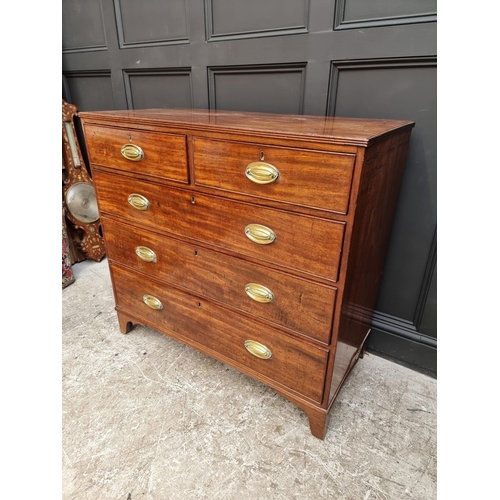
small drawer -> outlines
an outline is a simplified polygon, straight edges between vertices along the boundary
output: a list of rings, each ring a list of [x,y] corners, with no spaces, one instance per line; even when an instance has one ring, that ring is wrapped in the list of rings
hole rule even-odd
[[[174,234],[234,252],[262,263],[268,267],[294,270],[336,281],[338,276],[345,223],[331,220],[285,212],[255,205],[136,180],[96,170],[94,177],[100,213],[114,214],[156,231]]]
[[[142,229],[134,228],[106,217],[102,217],[107,255],[109,259],[126,265],[149,276],[181,287],[239,310],[325,343],[329,343],[336,293],[336,289],[264,267],[244,260]]]
[[[325,152],[252,144],[240,143],[194,138],[194,149],[195,183],[199,185],[291,204],[322,209],[342,214],[347,213],[355,159],[355,154]]]
[[[321,404],[328,356],[328,350],[296,338],[221,307],[207,300],[152,281],[146,280],[139,274],[111,263],[110,268],[113,279],[117,309],[164,333],[172,335],[224,362],[234,363],[236,367],[257,378],[265,379],[267,383],[285,387],[316,402]]]
[[[85,129],[85,138],[90,157],[90,162],[97,165],[101,165],[122,170],[184,183],[188,183],[188,172],[186,139],[185,135],[175,135],[131,129],[115,128],[86,124]]]

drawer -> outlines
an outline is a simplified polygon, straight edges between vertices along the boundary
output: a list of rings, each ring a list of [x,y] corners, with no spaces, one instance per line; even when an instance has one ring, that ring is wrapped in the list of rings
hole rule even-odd
[[[96,170],[94,177],[99,203],[99,209],[102,214],[111,213],[156,230],[165,231],[217,246],[249,257],[270,267],[279,267],[293,269],[335,281],[337,278],[345,223],[307,216],[298,215],[254,205],[154,184],[107,173]],[[140,209],[134,208],[128,201],[132,194],[132,200]]]
[[[135,228],[102,216],[108,258],[133,268],[150,276],[190,290],[195,293],[229,305],[234,308],[326,343],[329,342],[336,292],[335,288],[318,284],[261,266],[253,263],[145,230]]]
[[[85,137],[89,153],[89,158],[91,163],[156,177],[184,183],[188,183],[188,172],[186,139],[185,135],[173,135],[132,129],[107,127],[86,124],[85,129]],[[121,152],[126,145],[128,150]]]
[[[197,185],[210,187],[292,204],[318,208],[343,214],[347,213],[355,159],[356,155],[257,145],[195,138],[194,143],[194,151],[195,181]]]
[[[316,402],[321,403],[327,363],[328,352],[307,342],[304,342],[227,310],[193,295],[150,281],[144,281],[138,274],[112,264],[110,266],[114,284],[116,304],[118,309],[128,313],[154,328],[167,334],[171,332],[188,340],[222,361],[232,361],[256,377],[263,376],[271,382],[275,382],[311,399]],[[246,341],[258,342],[272,353],[270,359],[262,359],[249,352],[245,346]],[[266,354],[265,348],[255,344],[248,347],[257,353]],[[151,306],[157,307],[161,305],[161,309],[155,309],[145,303],[144,296]]]

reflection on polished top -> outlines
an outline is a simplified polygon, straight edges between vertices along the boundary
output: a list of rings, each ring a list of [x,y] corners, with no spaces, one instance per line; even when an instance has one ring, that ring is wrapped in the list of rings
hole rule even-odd
[[[222,131],[241,130],[252,131],[256,133],[264,132],[268,135],[282,135],[313,138],[318,140],[326,139],[330,142],[340,142],[344,144],[366,146],[372,143],[375,138],[378,140],[405,126],[413,125],[413,122],[400,120],[330,117],[299,115],[281,115],[264,113],[187,109],[141,109],[136,110],[102,111],[89,113],[113,122],[122,122],[126,118],[134,119],[135,124],[142,123],[151,125],[164,123],[166,121],[202,130],[208,127],[213,131],[215,127]],[[79,116],[83,117],[87,116],[87,112],[80,112]]]

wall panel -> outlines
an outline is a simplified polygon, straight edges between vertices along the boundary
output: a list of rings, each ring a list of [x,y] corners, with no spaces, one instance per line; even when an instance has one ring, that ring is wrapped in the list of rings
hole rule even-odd
[[[388,25],[431,22],[436,20],[437,0],[421,0],[417,1],[399,0],[379,0],[375,2],[363,0],[337,0],[337,8],[335,22],[335,29],[352,29],[362,27],[372,27]]]
[[[125,70],[124,74],[127,97],[128,109],[165,108],[191,108],[193,104],[190,71],[189,69],[180,69],[172,70],[158,69],[156,70]]]
[[[108,71],[73,73],[65,73],[64,75],[68,93],[72,102],[78,102],[78,107],[79,111],[96,110],[111,110],[115,109],[115,104],[111,79],[111,73]]]
[[[66,0],[62,2],[62,44],[63,52],[85,51],[92,50],[105,50],[107,45],[104,27],[101,4],[101,0]]]
[[[433,349],[437,346],[436,339],[420,331],[421,320],[432,318],[432,306],[425,311],[428,299],[435,295],[436,282],[431,279],[436,260],[435,241],[437,210],[437,119],[436,110],[437,62],[435,57],[353,61],[333,61],[330,82],[328,114],[338,116],[371,117],[414,120],[416,124],[413,130],[394,223],[373,324],[375,329],[368,344],[385,352],[389,345],[397,345],[400,341],[394,341],[394,335],[408,340],[411,353],[405,360],[414,363],[414,356],[421,356],[425,349]],[[389,335],[392,340],[389,344],[383,334]],[[435,357],[433,352],[430,357],[435,364]]]
[[[211,109],[251,111],[277,113],[302,114],[303,105],[305,70],[306,64],[296,65],[236,67],[226,68],[210,68],[209,84]]]
[[[185,0],[150,0],[139,2],[132,0],[115,0],[115,7],[120,47],[152,45],[175,43],[188,43],[187,13]]]
[[[252,2],[228,0],[206,0],[207,37],[209,40],[266,36],[307,32],[309,5],[309,0],[252,0]]]

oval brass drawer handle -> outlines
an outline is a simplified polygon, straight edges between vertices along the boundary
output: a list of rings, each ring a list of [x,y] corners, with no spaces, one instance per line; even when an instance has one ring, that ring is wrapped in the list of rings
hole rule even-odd
[[[269,184],[275,182],[279,177],[280,173],[278,169],[273,165],[268,163],[262,162],[253,162],[248,164],[246,168],[245,173],[248,179],[255,183],[260,184]]]
[[[137,246],[135,250],[135,252],[140,259],[146,262],[156,262],[157,258],[155,252],[149,248],[144,246]]]
[[[146,294],[143,297],[143,301],[146,305],[152,309],[158,310],[163,309],[163,306],[160,300],[153,296]]]
[[[258,244],[270,244],[274,242],[276,238],[275,232],[271,229],[265,226],[258,224],[250,224],[245,227],[245,235],[252,241]]]
[[[150,208],[150,204],[148,200],[148,199],[141,195],[139,194],[133,193],[129,195],[128,199],[128,203],[133,207],[138,210],[144,211],[149,209]]]
[[[272,353],[270,349],[264,345],[256,341],[252,340],[246,340],[244,344],[246,349],[253,355],[261,359],[269,359],[272,357]]]
[[[122,156],[131,161],[141,161],[144,157],[145,156],[143,151],[142,148],[136,145],[132,144],[126,144],[121,148],[121,152]]]
[[[271,290],[264,286],[256,283],[249,283],[245,285],[245,291],[250,298],[257,302],[262,303],[269,303],[273,301],[275,296]]]

